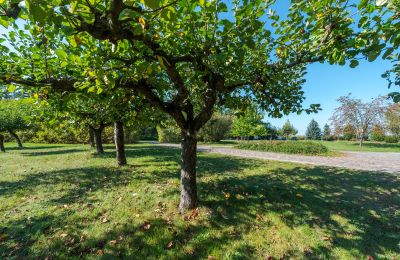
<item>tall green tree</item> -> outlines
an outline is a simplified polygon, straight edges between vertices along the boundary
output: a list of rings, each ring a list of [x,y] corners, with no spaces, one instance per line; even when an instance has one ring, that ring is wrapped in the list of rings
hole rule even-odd
[[[317,122],[313,119],[312,119],[309,124],[308,126],[305,134],[307,139],[312,140],[320,140],[322,136],[322,133],[320,128],[318,122]]]
[[[239,137],[242,139],[248,139],[249,137],[260,136],[266,136],[266,131],[264,122],[262,121],[264,116],[261,110],[255,106],[251,105],[246,108],[243,112],[238,111],[238,112],[234,118],[231,131],[231,135],[234,137]]]
[[[331,136],[332,132],[330,126],[327,124],[325,124],[323,130],[323,136],[324,140],[329,140],[327,139]]]
[[[363,0],[356,6],[344,0],[328,1],[315,1],[297,0],[292,2],[286,17],[282,18],[275,14],[275,1],[233,1],[228,7],[223,1],[161,0],[125,1],[121,0],[99,1],[76,0],[71,2],[56,0],[25,0],[25,9],[15,0],[2,2],[4,12],[0,23],[6,26],[19,17],[27,19],[40,27],[50,25],[57,29],[55,33],[64,35],[63,39],[69,43],[72,49],[80,49],[93,38],[113,48],[91,48],[93,62],[84,70],[79,72],[84,74],[98,66],[95,71],[98,78],[103,74],[101,68],[110,69],[98,56],[105,56],[112,62],[117,61],[126,68],[121,86],[132,89],[147,102],[168,114],[175,120],[181,131],[182,139],[182,163],[181,178],[182,186],[180,206],[181,211],[197,206],[196,161],[197,133],[211,117],[215,107],[223,105],[234,107],[242,106],[248,98],[258,104],[271,116],[278,117],[293,112],[313,112],[319,109],[315,104],[305,110],[302,106],[304,94],[301,88],[308,63],[321,62],[344,65],[348,59],[352,67],[357,65],[358,59],[368,57],[372,62],[386,46],[380,38],[371,36],[368,24],[355,22],[353,13],[360,13],[368,19],[382,19],[382,11],[389,17],[394,11],[385,5],[379,6],[367,0]],[[49,84],[55,87],[74,86],[76,82],[70,78],[61,85],[61,78],[40,78],[24,77],[24,82],[28,78],[35,84]],[[14,81],[4,72],[0,77],[5,83]],[[70,54],[58,50],[59,57],[69,59]],[[227,13],[232,19],[226,19]]]
[[[280,130],[281,133],[284,137],[285,135],[286,140],[289,140],[289,136],[294,135],[296,135],[298,131],[297,130],[290,122],[288,119],[285,124],[284,124]]]

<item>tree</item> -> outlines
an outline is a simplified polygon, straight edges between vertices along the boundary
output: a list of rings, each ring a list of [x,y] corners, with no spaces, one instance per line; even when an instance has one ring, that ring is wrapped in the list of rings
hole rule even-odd
[[[381,142],[385,140],[385,131],[383,127],[379,125],[374,125],[371,130],[370,137],[370,138],[372,141],[376,141]]]
[[[386,6],[375,8],[366,1],[361,1],[358,8],[345,1],[301,1],[293,3],[286,18],[280,18],[274,11],[274,1],[235,1],[228,7],[223,1],[164,1],[144,0],[140,2],[117,0],[97,2],[78,0],[69,5],[60,0],[25,0],[25,9],[15,0],[5,2],[1,22],[6,26],[20,16],[41,26],[52,25],[55,33],[64,35],[72,49],[84,49],[85,44],[95,39],[109,44],[88,50],[95,61],[79,73],[86,74],[96,66],[97,78],[101,78],[102,71],[111,69],[106,62],[99,62],[104,55],[114,64],[117,60],[127,73],[123,77],[121,87],[130,88],[147,102],[171,116],[180,128],[182,137],[181,194],[180,207],[181,211],[197,207],[196,161],[197,133],[211,117],[215,107],[223,105],[237,107],[245,104],[244,100],[251,99],[262,107],[270,116],[277,117],[294,112],[316,112],[319,107],[313,104],[307,110],[302,107],[304,96],[301,87],[307,63],[322,62],[345,65],[346,60],[352,59],[351,66],[356,66],[358,58],[363,58],[367,50],[371,61],[384,49],[380,40],[370,41],[369,28],[364,28],[364,23],[356,24],[351,17],[361,11],[363,16],[380,19],[382,11],[387,11]],[[13,74],[15,67],[6,63],[8,73],[19,78],[15,79],[7,75],[0,75],[0,79],[6,83],[48,84],[54,87],[69,88],[75,86],[76,80],[57,77],[30,77],[31,72]],[[67,53],[58,51],[59,57],[69,57]],[[224,19],[227,11],[233,19]],[[357,25],[364,30],[356,30]]]
[[[11,136],[15,138],[15,139],[20,150],[24,147],[16,131],[28,129],[30,125],[30,116],[33,110],[32,99],[23,99],[19,100],[0,100],[0,132],[8,132]]]
[[[292,135],[296,135],[297,133],[297,128],[296,130],[292,124],[291,124],[289,120],[287,120],[285,124],[282,127],[280,131],[281,131],[282,135],[284,135],[287,141],[288,139],[289,141],[289,136]]]
[[[258,136],[265,136],[266,134],[265,124],[262,120],[264,116],[261,110],[253,105],[249,105],[251,106],[246,107],[244,111],[237,111],[237,112],[233,120],[231,135],[234,137],[239,137],[242,139],[247,139],[251,137]]]
[[[312,119],[307,128],[306,133],[306,138],[312,140],[320,140],[322,136],[321,130],[317,122],[313,119]]]
[[[329,125],[327,124],[325,124],[323,130],[323,136],[324,140],[328,140],[328,139],[331,135],[331,130]]]
[[[350,95],[346,96],[343,96],[338,99],[340,106],[334,110],[334,114],[331,119],[334,123],[334,125],[350,126],[354,129],[356,136],[359,141],[360,146],[362,146],[364,140],[369,134],[373,125],[382,124],[382,120],[386,110],[387,109],[385,103],[386,98],[381,96],[372,100],[369,102],[363,102],[358,99],[354,99]]]
[[[199,138],[206,142],[218,142],[220,141],[230,132],[232,124],[232,117],[229,115],[221,113],[214,113],[212,117],[204,126],[199,132]]]
[[[391,134],[392,134],[397,137],[400,137],[400,104],[395,104],[391,105],[385,114],[386,123],[387,127]]]

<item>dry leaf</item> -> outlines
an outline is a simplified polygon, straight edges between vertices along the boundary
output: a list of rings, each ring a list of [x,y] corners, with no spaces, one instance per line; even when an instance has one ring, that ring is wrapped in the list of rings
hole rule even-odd
[[[303,195],[299,193],[298,194],[297,192],[296,197],[301,198],[303,198]]]
[[[256,220],[260,221],[261,219],[262,221],[262,216],[258,214],[256,214]]]
[[[208,260],[215,260],[215,257],[214,257],[210,255],[208,256]]]
[[[104,251],[100,249],[98,250],[97,250],[96,254],[100,256],[104,255]]]
[[[102,217],[101,219],[101,223],[107,223],[108,221],[107,217]]]
[[[150,222],[146,221],[145,221],[143,225],[143,227],[145,230],[149,230],[151,226]]]
[[[231,194],[229,193],[225,193],[224,195],[226,199],[229,199],[231,196]]]
[[[119,197],[117,201],[120,202],[122,201],[122,197]]]
[[[374,258],[373,257],[369,255],[368,258],[368,260],[374,260]]]
[[[67,233],[63,233],[59,235],[61,236],[59,237],[64,238],[68,236],[68,234]]]
[[[117,240],[112,240],[108,243],[111,245],[116,245],[117,244]]]
[[[173,241],[170,241],[167,245],[167,249],[171,249],[173,246],[174,245]]]
[[[325,241],[329,241],[330,239],[330,237],[326,236],[322,237],[322,240]]]

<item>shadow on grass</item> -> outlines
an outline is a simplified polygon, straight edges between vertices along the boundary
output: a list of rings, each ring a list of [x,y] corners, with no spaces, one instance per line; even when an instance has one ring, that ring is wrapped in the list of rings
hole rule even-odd
[[[351,143],[352,146],[357,147],[361,150],[364,148],[379,148],[383,149],[388,148],[396,148],[400,149],[400,144],[396,143],[380,143],[366,142],[368,143],[363,143],[363,146],[361,147],[360,148],[359,143]]]
[[[25,219],[9,220],[0,231],[13,238],[14,246],[0,242],[0,256],[33,257],[44,257],[49,254],[60,257],[87,256],[100,253],[105,258],[125,257],[138,258],[156,258],[170,256],[174,258],[207,258],[213,248],[224,248],[238,242],[236,258],[254,258],[257,249],[253,245],[239,244],[247,236],[259,228],[268,233],[273,227],[270,221],[261,217],[272,213],[278,215],[280,220],[291,229],[302,226],[324,229],[329,240],[303,252],[287,250],[284,255],[308,258],[333,258],[333,248],[338,248],[359,254],[370,255],[376,258],[388,251],[398,252],[398,244],[400,237],[399,196],[398,189],[400,181],[397,176],[389,174],[353,171],[320,167],[294,167],[290,168],[276,167],[268,168],[268,163],[251,160],[200,154],[198,162],[199,174],[199,192],[202,205],[207,206],[211,213],[207,224],[185,225],[166,224],[162,216],[150,219],[151,226],[150,230],[144,230],[140,225],[129,223],[113,228],[99,236],[92,236],[79,243],[79,230],[76,230],[72,244],[67,246],[60,239],[50,240],[42,252],[30,247],[38,236],[52,236],[47,233],[48,227],[70,225],[63,214],[56,216],[49,213],[31,218],[28,229]],[[160,147],[127,147],[127,157],[142,157],[141,161],[134,166],[121,168],[98,167],[71,169],[27,175],[24,179],[14,182],[0,182],[0,198],[11,195],[21,189],[33,194],[40,185],[48,186],[65,183],[73,187],[47,202],[51,205],[64,204],[72,202],[93,203],[92,191],[106,190],[131,183],[139,183],[144,186],[157,180],[176,180],[179,176],[178,172],[167,170],[167,166],[179,163],[179,150]],[[163,194],[164,199],[176,198],[180,191],[176,188]],[[155,165],[159,168],[148,172],[137,174],[141,169]],[[112,246],[108,243],[120,237],[121,241]],[[167,250],[167,244],[173,240],[173,247]],[[228,200],[224,194],[230,194]],[[191,250],[182,250],[190,246]],[[15,251],[15,244],[20,249]],[[97,197],[98,202],[104,198]],[[348,225],[354,226],[349,230]]]
[[[86,150],[82,149],[60,149],[58,150],[45,151],[35,152],[37,151],[31,152],[27,152],[25,151],[21,153],[24,156],[45,156],[60,155],[74,153],[82,152]]]
[[[33,144],[24,145],[23,149],[18,148],[15,144],[15,146],[9,146],[9,144],[6,145],[6,150],[9,151],[23,151],[36,150],[40,150],[57,149],[66,147],[62,145],[37,145],[37,146]]]

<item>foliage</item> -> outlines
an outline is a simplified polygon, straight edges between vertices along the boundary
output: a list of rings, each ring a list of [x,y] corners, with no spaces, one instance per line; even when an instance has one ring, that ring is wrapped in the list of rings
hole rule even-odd
[[[267,132],[265,128],[265,123],[262,121],[264,116],[261,110],[253,105],[248,107],[242,112],[238,112],[234,117],[232,126],[231,135],[235,137],[247,138],[257,136],[266,136]]]
[[[318,155],[328,154],[328,148],[322,144],[308,141],[275,141],[271,142],[265,141],[253,141],[251,142],[245,142],[239,143],[236,147],[240,149],[257,150],[282,153],[293,154]]]
[[[11,100],[2,99],[4,100],[0,100],[0,132],[11,131],[15,132],[16,131],[23,130],[29,128],[31,124],[31,120],[35,114],[34,100],[30,99]]]
[[[350,94],[347,96],[343,96],[338,99],[340,106],[336,108],[332,117],[330,118],[334,125],[344,127],[343,134],[345,139],[348,140],[355,134],[359,141],[361,146],[365,138],[369,135],[373,125],[383,124],[382,120],[387,108],[385,104],[386,98],[381,96],[376,98],[369,102],[363,102],[359,99],[352,98]],[[350,132],[350,125],[351,127],[351,135]]]
[[[353,140],[356,138],[356,132],[354,128],[351,124],[348,124],[344,126],[343,131],[343,139],[348,141]]]
[[[330,127],[328,124],[325,124],[323,130],[323,139],[326,140],[331,137],[332,137],[332,135]]]
[[[392,105],[391,105],[385,114],[385,117],[388,130],[394,135],[398,137],[400,137],[400,104],[394,104]]]
[[[199,132],[198,134],[199,138],[199,140],[206,142],[218,142],[222,140],[230,132],[232,124],[232,118],[230,115],[226,115],[221,113],[214,113],[212,117]]]
[[[173,143],[180,142],[181,138],[181,132],[174,122],[169,120],[170,121],[164,121],[157,125],[158,141],[158,142],[163,143]]]
[[[384,139],[385,142],[388,143],[397,143],[399,142],[399,138],[395,136],[386,136]]]
[[[310,140],[321,140],[322,135],[321,130],[318,123],[313,119],[312,119],[307,128],[306,133],[306,138]]]
[[[207,259],[212,257],[216,259],[264,259],[266,255],[276,259],[283,258],[304,259],[305,248],[324,248],[307,251],[307,257],[314,259],[367,259],[369,255],[375,259],[396,259],[398,255],[398,226],[397,207],[400,203],[398,193],[400,182],[398,176],[391,174],[304,165],[271,161],[267,162],[202,153],[199,157],[199,186],[202,190],[201,200],[212,202],[184,215],[176,214],[179,189],[178,175],[180,150],[141,144],[127,146],[127,154],[130,167],[116,168],[111,149],[106,149],[107,156],[93,156],[86,145],[26,145],[26,151],[9,150],[9,154],[1,154],[1,170],[0,215],[1,231],[0,258],[66,259],[79,257],[87,259],[99,258],[152,259]],[[10,216],[7,212],[11,209],[16,209]],[[335,248],[329,242],[335,240]],[[358,236],[350,236],[349,231]]]
[[[288,140],[290,135],[296,135],[298,131],[297,130],[290,122],[288,119],[285,124],[284,124],[280,130],[281,135],[285,136],[286,140]]]
[[[383,127],[379,125],[374,125],[372,128],[370,135],[370,140],[373,141],[384,141],[385,139],[385,131]]]

